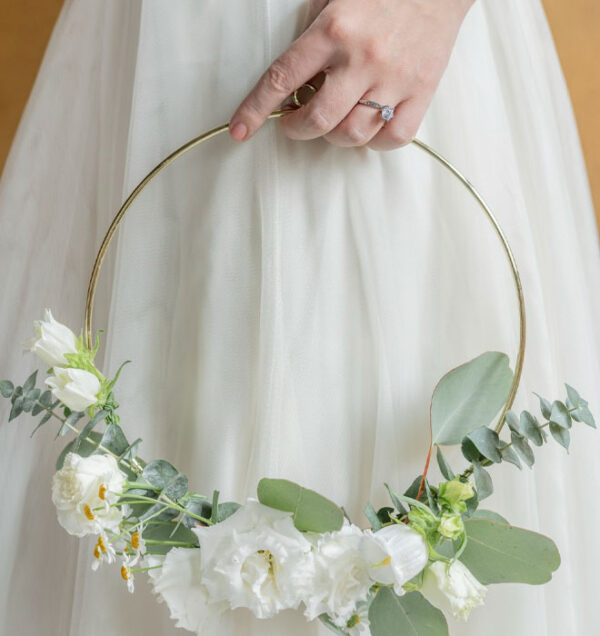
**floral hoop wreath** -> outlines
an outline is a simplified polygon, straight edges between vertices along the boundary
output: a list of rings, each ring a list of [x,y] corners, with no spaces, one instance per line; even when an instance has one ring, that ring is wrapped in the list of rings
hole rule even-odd
[[[132,203],[151,180],[186,152],[229,129],[227,123],[199,135],[165,158],[135,188],[112,221],[95,260],[86,298],[84,332],[78,337],[47,310],[43,319],[34,323],[36,334],[25,345],[49,367],[44,390],[36,387],[37,370],[20,387],[7,380],[0,382],[0,394],[11,401],[9,422],[24,412],[42,416],[33,432],[53,418],[59,422],[58,435],[75,434],[59,455],[51,487],[59,523],[74,537],[94,536],[92,567],[119,562],[121,577],[133,593],[135,575],[147,571],[156,594],[167,604],[176,625],[201,635],[216,627],[222,612],[245,606],[259,618],[268,618],[285,609],[301,609],[308,620],[318,619],[337,634],[444,636],[449,632],[444,612],[467,619],[471,609],[483,603],[488,584],[512,582],[543,585],[561,563],[556,544],[543,535],[510,525],[501,515],[478,506],[493,490],[489,466],[503,462],[531,467],[535,461],[531,445],[542,446],[550,437],[568,449],[573,421],[596,427],[587,402],[567,383],[565,400],[549,401],[537,394],[543,421],[524,409],[520,414],[510,410],[519,386],[525,347],[525,306],[518,270],[506,237],[480,194],[454,166],[421,140],[411,142],[448,169],[473,196],[494,227],[510,264],[519,304],[520,339],[514,374],[505,353],[489,351],[445,373],[434,389],[430,411],[431,441],[423,473],[402,493],[386,484],[391,504],[376,510],[369,502],[364,511],[370,527],[362,529],[348,518],[344,509],[315,492],[285,479],[261,479],[256,496],[242,504],[220,500],[218,490],[210,497],[189,490],[187,477],[165,459],[145,461],[136,455],[141,439],[129,442],[121,426],[114,389],[125,362],[109,380],[94,365],[100,337],[92,341],[92,315],[97,278],[111,240]],[[440,447],[459,445],[469,466],[459,473],[452,471]],[[443,481],[435,485],[426,479],[434,446]],[[269,119],[279,118],[296,108],[292,104],[270,114]],[[505,422],[510,432],[507,439],[500,438]],[[295,91],[294,105],[302,106]]]

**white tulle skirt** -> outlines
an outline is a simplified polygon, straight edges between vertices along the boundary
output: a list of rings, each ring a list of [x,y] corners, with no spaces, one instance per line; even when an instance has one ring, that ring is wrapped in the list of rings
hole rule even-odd
[[[492,227],[458,184],[415,146],[383,154],[364,148],[335,148],[323,140],[291,142],[272,120],[249,142],[239,146],[224,135],[205,144],[162,173],[129,212],[102,274],[94,326],[105,329],[99,360],[107,375],[130,358],[117,388],[124,428],[131,438],[143,437],[142,457],[169,459],[189,476],[193,489],[240,501],[254,494],[260,476],[285,476],[323,493],[345,507],[355,523],[365,526],[364,504],[385,505],[384,480],[402,491],[422,469],[428,446],[429,398],[443,373],[487,350],[505,350],[514,365],[518,343],[518,313],[510,271]],[[123,198],[161,158],[193,136],[225,122],[268,64],[301,32],[304,0],[69,1],[62,12],[7,164],[0,187],[0,377],[21,380],[37,365],[20,347],[45,306],[74,329],[81,326],[87,281],[99,241]],[[575,123],[548,27],[539,0],[480,0],[468,15],[446,73],[419,135],[464,171],[489,201],[510,240],[522,276],[528,316],[528,337],[523,376],[515,407],[538,411],[534,390],[552,399],[564,397],[564,382],[574,385],[600,415],[600,271],[599,244]],[[0,631],[1,635],[164,636],[179,633],[141,574],[131,596],[114,568],[91,572],[93,541],[71,538],[57,525],[48,487],[60,447],[50,423],[30,440],[31,419],[8,421],[6,400],[0,411]],[[598,633],[597,591],[600,466],[600,434],[579,425],[569,455],[553,443],[539,450],[534,471],[495,467],[496,492],[487,503],[515,524],[549,533],[559,545],[563,563],[551,583],[543,587],[495,586],[467,624],[451,623],[452,636],[591,636]],[[225,616],[218,635],[324,635],[331,632],[291,611],[264,622],[239,609]],[[460,454],[450,453],[451,463],[460,468]]]

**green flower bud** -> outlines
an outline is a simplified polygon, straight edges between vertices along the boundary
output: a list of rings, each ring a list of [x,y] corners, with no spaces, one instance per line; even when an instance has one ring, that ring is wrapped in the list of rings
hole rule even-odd
[[[439,485],[438,496],[438,501],[443,507],[451,510],[456,513],[462,513],[466,511],[466,501],[474,496],[473,485],[469,482],[463,482],[455,479],[450,481],[444,482]]]
[[[465,530],[464,524],[460,514],[450,513],[443,513],[440,519],[438,527],[438,532],[445,537],[453,540],[458,538],[464,534]]]
[[[423,535],[426,540],[436,534],[439,521],[436,516],[428,509],[417,507],[412,507],[408,515],[409,526]]]

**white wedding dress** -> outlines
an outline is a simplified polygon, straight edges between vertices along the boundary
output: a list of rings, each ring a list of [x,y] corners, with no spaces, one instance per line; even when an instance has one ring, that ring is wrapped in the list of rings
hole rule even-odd
[[[320,491],[345,507],[355,522],[366,527],[364,504],[385,505],[384,481],[403,491],[422,469],[428,445],[429,398],[437,381],[447,370],[488,350],[504,350],[515,364],[519,316],[509,268],[493,228],[460,185],[415,146],[381,154],[365,148],[336,148],[325,141],[291,142],[272,120],[250,142],[239,145],[223,135],[196,149],[160,175],[130,210],[103,271],[93,327],[105,329],[98,361],[108,375],[129,358],[117,387],[123,426],[131,439],[142,436],[141,457],[169,459],[188,475],[193,489],[207,493],[218,487],[224,500],[245,500],[262,476],[283,476]],[[227,121],[264,69],[302,31],[304,0],[127,0],[70,0],[63,9],[5,169],[0,188],[0,312],[1,378],[22,381],[38,362],[20,347],[46,306],[73,329],[81,327],[87,281],[100,240],[124,197],[159,160],[193,136]],[[451,60],[419,135],[466,173],[494,209],[516,254],[527,305],[528,335],[523,376],[515,407],[539,412],[534,390],[551,399],[564,399],[564,381],[576,387],[600,417],[600,263],[597,233],[575,122],[540,0],[479,0],[466,18]],[[9,423],[6,399],[0,405],[0,635],[167,636],[180,634],[142,575],[136,575],[136,594],[129,595],[114,566],[91,572],[93,542],[68,536],[56,521],[49,488],[55,460],[64,443],[50,423],[30,440],[34,421],[26,416]],[[548,586],[491,586],[485,606],[474,611],[468,623],[449,622],[452,636],[591,636],[597,634],[597,549],[600,434],[577,424],[569,456],[554,442],[538,450],[534,470],[494,467],[496,493],[485,503],[516,524],[551,535],[561,550],[562,565]],[[243,609],[227,614],[215,635],[324,636],[330,631],[292,611],[262,622]],[[460,453],[449,453],[455,468],[461,465]]]

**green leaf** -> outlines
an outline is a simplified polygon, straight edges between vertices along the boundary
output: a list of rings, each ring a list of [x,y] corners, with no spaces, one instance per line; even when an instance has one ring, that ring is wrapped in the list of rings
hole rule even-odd
[[[344,515],[341,509],[332,502],[314,491],[304,488],[293,482],[282,479],[274,479],[262,478],[258,484],[257,491],[259,501],[263,504],[279,510],[293,512],[293,520],[296,528],[302,531],[325,532],[338,530],[342,527]]]
[[[12,382],[7,380],[3,380],[5,381],[0,381],[0,394],[4,397],[9,399],[12,395],[14,390],[14,386]]]
[[[73,448],[74,452],[78,451],[79,446],[84,439],[89,436],[89,434],[99,422],[105,418],[109,413],[100,409],[95,415],[84,427],[81,431],[77,438],[75,439],[75,443]]]
[[[520,469],[522,469],[522,465],[518,455],[512,447],[508,445],[500,449],[503,461],[506,461],[516,466]]]
[[[569,430],[564,428],[553,422],[550,422],[549,426],[550,432],[555,440],[563,447],[568,450],[570,442],[570,434]]]
[[[365,508],[364,513],[368,520],[374,532],[382,528],[382,524],[372,504],[368,502]]]
[[[144,540],[148,551],[153,554],[166,554],[171,548],[176,546],[157,544],[151,543],[154,541],[166,541],[176,543],[189,544],[183,547],[192,547],[198,545],[198,540],[196,534],[183,524],[179,524],[173,521],[168,523],[154,524],[149,524],[144,530],[142,534]]]
[[[51,413],[47,412],[46,412],[32,431],[32,432],[29,437],[33,437],[34,433],[42,426],[52,417]]]
[[[381,587],[377,593],[369,608],[369,619],[371,636],[448,636],[448,628],[446,620],[442,612],[429,603],[419,592],[411,592],[399,598],[390,587]]]
[[[446,480],[450,481],[454,479],[455,475],[452,470],[450,466],[444,456],[439,446],[437,446],[436,451],[436,457],[440,471]]]
[[[23,386],[23,393],[25,394],[32,390],[35,387],[37,379],[37,375],[38,371],[36,370],[28,377]]]
[[[80,419],[84,417],[85,413],[80,411],[72,412],[69,411],[69,414],[65,421],[62,425],[58,432],[57,436],[63,436],[72,431],[71,427],[75,427]]]
[[[486,519],[509,525],[507,520],[498,513],[490,510],[484,509],[479,509],[475,511],[471,518],[474,519]]]
[[[24,396],[20,395],[13,402],[9,416],[9,422],[19,416],[23,412],[23,408]]]
[[[225,520],[236,512],[240,508],[240,504],[236,502],[224,502],[218,504],[218,510],[216,518],[216,523],[220,523]]]
[[[105,448],[118,457],[128,448],[129,444],[120,426],[114,423],[109,423],[104,431],[101,444]]]
[[[187,492],[188,488],[188,479],[182,474],[171,464],[165,460],[154,460],[146,465],[143,470],[142,476],[152,485],[171,499],[177,499],[184,496]]]
[[[535,416],[523,409],[520,416],[520,433],[527,438],[537,446],[541,446],[544,440],[541,429],[539,427],[539,423]]]
[[[493,492],[493,483],[490,475],[479,463],[475,462],[473,465],[473,473],[479,500],[480,501],[490,496]]]
[[[41,412],[45,410],[45,407],[49,407],[51,400],[52,395],[50,390],[43,392],[37,401],[37,403],[33,407],[31,412],[32,416],[36,416]]]
[[[593,428],[596,428],[596,424],[593,416],[588,407],[584,405],[579,407],[571,413],[571,417],[577,421],[580,421]]]
[[[520,423],[519,419],[515,412],[509,409],[505,414],[505,420],[511,431],[513,431],[519,434],[522,434]]]
[[[496,463],[500,463],[502,459],[499,449],[500,443],[498,434],[493,430],[484,426],[477,429],[469,433],[466,437],[473,445],[482,456]]]
[[[533,452],[529,444],[525,438],[513,432],[511,434],[511,438],[512,446],[521,458],[525,464],[529,467],[533,466],[535,461],[535,457]]]
[[[474,359],[452,370],[443,376],[434,390],[431,405],[432,443],[444,445],[460,444],[463,437],[478,428],[489,424],[507,399],[513,378],[513,374],[509,366],[508,356],[500,352],[485,352]]]
[[[465,513],[467,517],[474,515],[477,510],[479,504],[479,500],[477,492],[476,493],[476,489],[473,496],[465,502],[467,507],[466,513]]]
[[[547,419],[551,418],[550,417],[551,412],[552,408],[549,401],[538,394],[534,392],[534,393],[539,399],[540,405],[540,409],[543,416]]]
[[[420,486],[422,479],[422,475],[418,475],[413,481],[409,487],[404,493],[404,496],[413,499],[417,496]],[[385,486],[389,493],[393,503],[394,503],[395,507],[397,503],[402,506],[401,502],[386,483]]]
[[[514,583],[543,584],[550,580],[553,572],[560,566],[560,556],[554,542],[546,536],[520,528],[486,519],[471,519],[465,522],[468,539],[467,546],[460,559],[483,585],[495,583]]]
[[[86,457],[94,453],[97,449],[97,445],[85,440],[83,440],[80,446],[77,454],[83,457]],[[75,440],[71,440],[64,448],[57,459],[56,466],[56,470],[60,470],[63,466],[66,455],[72,450]],[[100,442],[101,436],[97,431],[92,431],[89,437],[94,441],[98,443]]]
[[[210,519],[212,515],[212,507],[210,502],[204,497],[197,495],[191,495],[188,501],[184,504],[185,509],[193,514],[204,518],[205,519]],[[183,523],[189,528],[192,528],[201,522],[193,517],[185,514],[182,518]]]
[[[377,517],[382,525],[388,523],[397,517],[395,515],[396,512],[394,508],[388,506],[384,506],[377,510]]]
[[[578,392],[571,386],[565,382],[565,386],[567,391],[567,395],[568,399],[572,406],[578,407],[582,401],[582,399]]]
[[[572,422],[568,410],[565,404],[558,400],[555,400],[552,405],[551,414],[549,419],[551,423],[553,423],[562,428],[567,429],[571,428]]]

